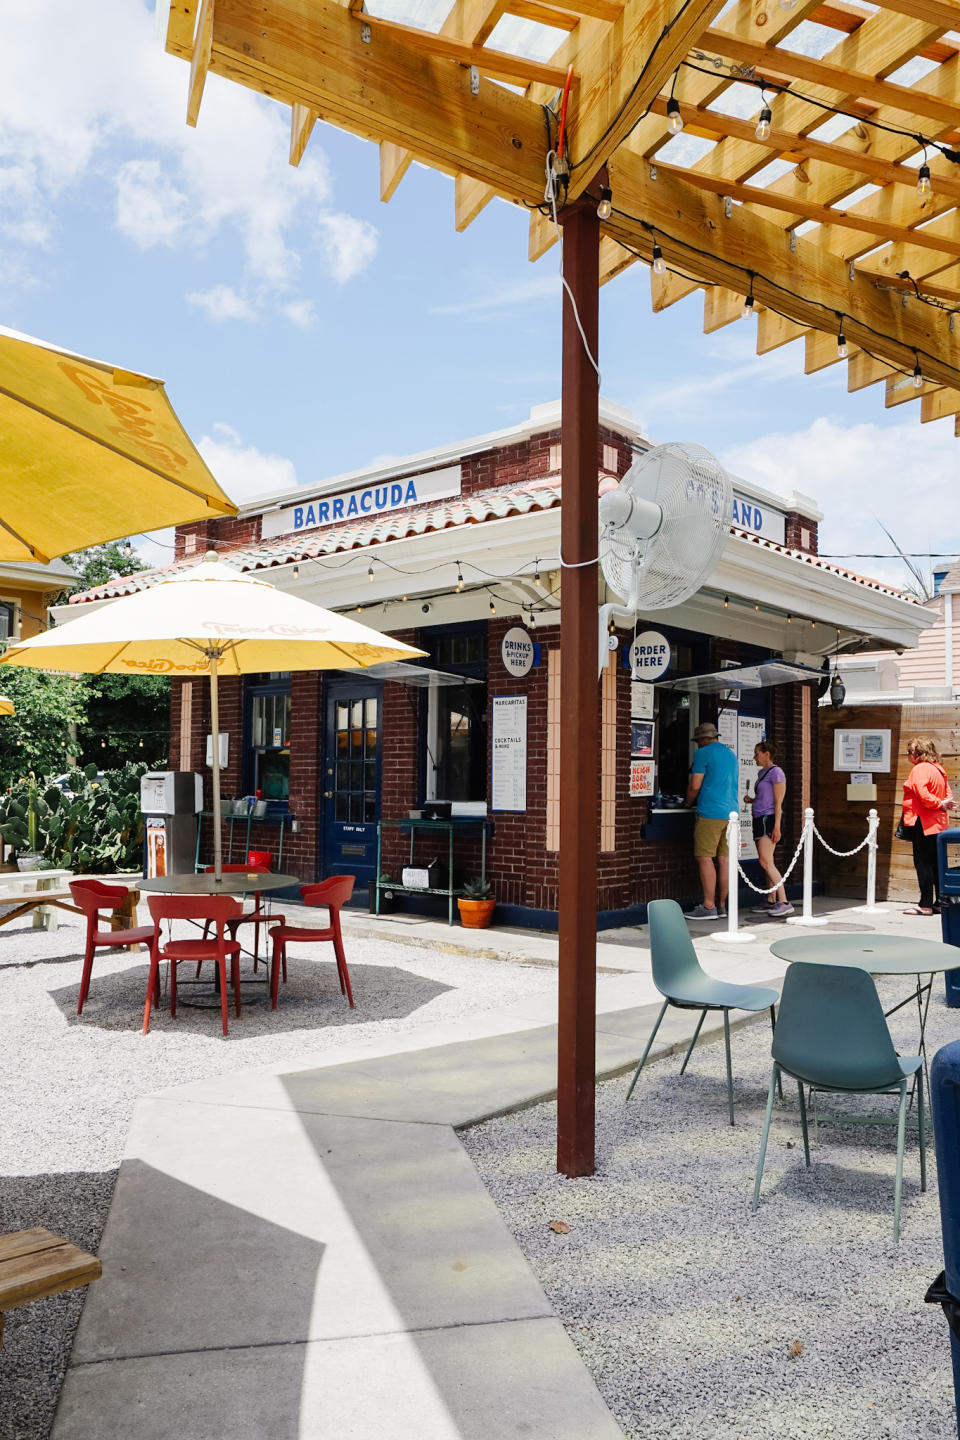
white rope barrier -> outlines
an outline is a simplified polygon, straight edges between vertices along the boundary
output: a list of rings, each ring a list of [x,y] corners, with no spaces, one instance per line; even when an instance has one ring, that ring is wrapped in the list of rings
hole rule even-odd
[[[866,905],[855,907],[855,913],[883,915],[889,912],[884,907],[876,905],[876,874],[877,864],[879,816],[876,808],[871,808],[868,814],[868,829],[867,884]]]
[[[727,902],[727,929],[713,935],[712,938],[719,942],[744,944],[753,942],[756,938],[755,932],[739,929],[738,882],[740,846],[740,818],[738,810],[730,810],[726,833],[728,852],[728,876],[730,881]]]
[[[756,939],[755,932],[739,929],[739,878],[744,881],[748,889],[759,895],[772,895],[786,881],[803,855],[803,891],[802,914],[788,918],[786,924],[806,926],[821,926],[829,923],[829,917],[813,915],[813,851],[815,837],[830,854],[838,858],[848,858],[867,848],[867,884],[866,905],[853,907],[854,913],[885,914],[886,910],[876,904],[876,877],[879,819],[878,813],[874,807],[868,813],[868,828],[866,836],[858,845],[847,851],[838,851],[827,842],[816,827],[814,810],[810,806],[804,810],[804,818],[800,838],[791,861],[777,883],[766,888],[755,885],[740,864],[741,822],[739,812],[731,811],[727,822],[728,872],[730,880],[727,902],[727,929],[713,934],[712,939],[727,943],[749,943]]]
[[[804,811],[804,825],[803,830],[804,842],[803,865],[803,906],[801,915],[788,917],[786,924],[812,927],[828,924],[828,916],[814,916],[812,907],[813,903],[813,853],[815,829],[813,808],[807,807]]]

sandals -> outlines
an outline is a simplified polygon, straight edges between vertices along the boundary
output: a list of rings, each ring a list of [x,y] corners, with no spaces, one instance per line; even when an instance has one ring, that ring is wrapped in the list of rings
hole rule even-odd
[[[923,908],[919,906],[907,907],[901,912],[905,915],[914,916],[932,917],[936,912],[931,908]]]

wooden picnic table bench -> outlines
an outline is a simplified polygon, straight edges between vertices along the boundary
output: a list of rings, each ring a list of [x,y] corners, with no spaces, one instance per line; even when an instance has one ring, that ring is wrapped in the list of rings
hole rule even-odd
[[[86,1285],[100,1277],[103,1268],[99,1259],[45,1229],[37,1228],[0,1235],[0,1345],[2,1347],[4,1312],[24,1303]]]
[[[0,927],[33,911],[35,929],[44,926],[54,930],[52,908],[83,915],[83,911],[73,903],[73,897],[64,881],[84,878],[68,870],[50,870],[0,874]],[[136,927],[136,910],[140,897],[139,889],[132,888],[120,908],[109,917],[111,930],[130,929]],[[126,883],[126,877],[116,877],[118,883]],[[112,882],[113,876],[92,878],[104,878]]]

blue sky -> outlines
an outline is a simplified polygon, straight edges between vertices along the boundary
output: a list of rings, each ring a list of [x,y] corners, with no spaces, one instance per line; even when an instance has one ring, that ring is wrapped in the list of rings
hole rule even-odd
[[[237,499],[508,425],[559,394],[559,289],[556,249],[532,267],[526,259],[527,220],[520,210],[495,202],[460,236],[454,231],[452,180],[414,166],[388,206],[379,202],[377,147],[318,124],[299,170],[287,165],[288,114],[283,108],[210,76],[196,131],[184,124],[188,67],[162,52],[150,7],[139,0],[104,0],[83,8],[68,0],[8,0],[0,49],[0,317],[5,324],[98,357],[163,376],[176,408],[225,488]],[[647,267],[637,264],[603,289],[600,362],[605,396],[630,408],[655,440],[692,439],[714,450],[737,471],[777,490],[798,489],[816,498],[827,513],[822,549],[885,551],[889,548],[872,515],[878,515],[907,549],[960,547],[960,523],[945,497],[956,485],[960,448],[949,421],[921,427],[916,404],[884,412],[882,386],[848,397],[844,365],[804,378],[802,343],[757,358],[751,320],[704,337],[701,300],[695,295],[657,316],[650,311]],[[903,580],[900,563],[855,561],[854,568]]]

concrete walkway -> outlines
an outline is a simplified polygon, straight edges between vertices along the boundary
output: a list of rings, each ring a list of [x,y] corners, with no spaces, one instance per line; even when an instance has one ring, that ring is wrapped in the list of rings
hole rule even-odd
[[[527,1006],[441,1033],[422,1032],[382,1055],[374,1042],[320,1064],[230,1075],[164,1092],[138,1103],[100,1252],[105,1275],[88,1295],[56,1419],[53,1440],[321,1440],[502,1440],[616,1440],[621,1434],[458,1141],[454,1129],[544,1098],[555,1090],[556,1028]],[[611,1076],[636,1064],[655,1016],[644,932],[632,931],[627,945],[607,932],[602,945],[628,961],[600,980],[604,1011],[598,1018],[597,1074]],[[783,969],[763,945],[724,948],[705,939],[699,947],[709,970],[724,978],[776,983]],[[527,946],[528,963],[551,963],[556,937],[509,937],[491,931],[481,939],[501,954],[515,943]],[[653,1054],[661,1055],[686,1043],[693,1028],[686,1012],[670,1011]],[[835,920],[844,928],[867,928],[841,909]],[[767,924],[769,940],[784,932]]]

